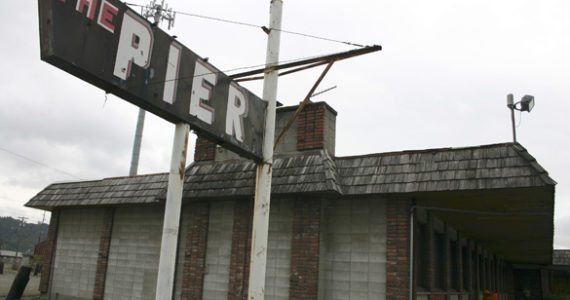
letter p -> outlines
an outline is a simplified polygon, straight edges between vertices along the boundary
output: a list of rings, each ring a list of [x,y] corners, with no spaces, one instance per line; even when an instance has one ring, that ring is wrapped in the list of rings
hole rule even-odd
[[[153,33],[148,23],[129,11],[127,11],[123,16],[121,30],[113,74],[125,81],[130,76],[131,68],[131,64],[133,63],[145,69],[149,67],[153,43]]]

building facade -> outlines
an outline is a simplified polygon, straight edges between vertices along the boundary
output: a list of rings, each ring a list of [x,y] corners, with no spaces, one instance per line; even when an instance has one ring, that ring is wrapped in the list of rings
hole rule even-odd
[[[495,291],[500,299],[517,299],[518,291],[513,265],[544,266],[552,263],[554,182],[529,153],[520,144],[512,143],[462,148],[449,148],[374,154],[350,157],[335,157],[336,112],[324,102],[307,104],[276,150],[273,171],[265,293],[266,299],[481,299],[485,290]],[[154,299],[168,173],[79,182],[51,184],[29,201],[26,206],[52,210],[48,241],[51,253],[44,264],[40,291],[48,299]],[[255,181],[255,164],[200,138],[196,142],[195,161],[186,169],[174,299],[247,299],[253,201]],[[278,109],[277,134],[283,129],[297,107],[282,107]]]

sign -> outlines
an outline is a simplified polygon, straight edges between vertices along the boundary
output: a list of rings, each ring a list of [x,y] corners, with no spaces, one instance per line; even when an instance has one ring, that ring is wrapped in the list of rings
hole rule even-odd
[[[75,76],[128,101],[173,123],[186,122],[200,135],[248,158],[261,159],[266,102],[236,83],[205,60],[181,44],[177,40],[149,22],[119,0],[39,0],[39,8],[41,59]]]

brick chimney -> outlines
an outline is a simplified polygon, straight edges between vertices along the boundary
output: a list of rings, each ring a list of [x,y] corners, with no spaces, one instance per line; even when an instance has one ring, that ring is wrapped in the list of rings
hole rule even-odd
[[[334,156],[335,152],[335,142],[336,120],[337,112],[324,102],[310,102],[305,106],[280,142],[275,150],[275,154],[300,152],[309,150],[326,149],[330,155]],[[218,146],[204,138],[198,137],[196,142],[194,160],[197,161],[204,161],[213,160],[220,161],[239,158],[237,154]],[[299,106],[295,106],[281,107],[277,108],[275,139],[279,136]]]

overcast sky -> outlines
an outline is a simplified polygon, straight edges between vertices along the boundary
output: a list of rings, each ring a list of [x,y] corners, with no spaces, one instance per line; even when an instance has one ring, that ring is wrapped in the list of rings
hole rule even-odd
[[[513,92],[516,101],[526,94],[535,95],[536,105],[531,113],[517,113],[517,138],[556,181],[555,248],[570,248],[570,161],[569,157],[570,67],[570,2],[562,0],[384,1],[284,0],[283,29],[355,43],[383,45],[383,51],[336,63],[321,85],[321,89],[333,86],[337,88],[314,99],[328,102],[338,112],[336,155],[343,156],[393,151],[448,147],[474,146],[512,141],[509,111],[506,107],[506,95]],[[42,211],[22,207],[30,198],[52,182],[110,177],[127,175],[138,108],[80,80],[40,60],[37,1],[6,1],[0,13],[0,57],[3,71],[0,79],[0,216],[25,216],[34,222],[42,219]],[[174,27],[169,34],[178,36],[179,41],[221,70],[264,64],[265,58],[266,35],[259,29],[212,21],[178,14]],[[196,1],[168,0],[170,6],[179,11],[263,25],[268,21],[269,1],[250,0],[230,1],[224,0]],[[147,113],[139,173],[164,172],[168,170],[174,125]],[[353,49],[346,45],[283,33],[281,41],[281,60],[315,56]],[[321,69],[282,77],[279,82],[278,101],[292,106],[302,100],[319,74]],[[261,83],[243,84],[257,95],[261,95]],[[133,3],[146,4],[145,0],[129,0]],[[195,146],[191,138],[190,150]]]

